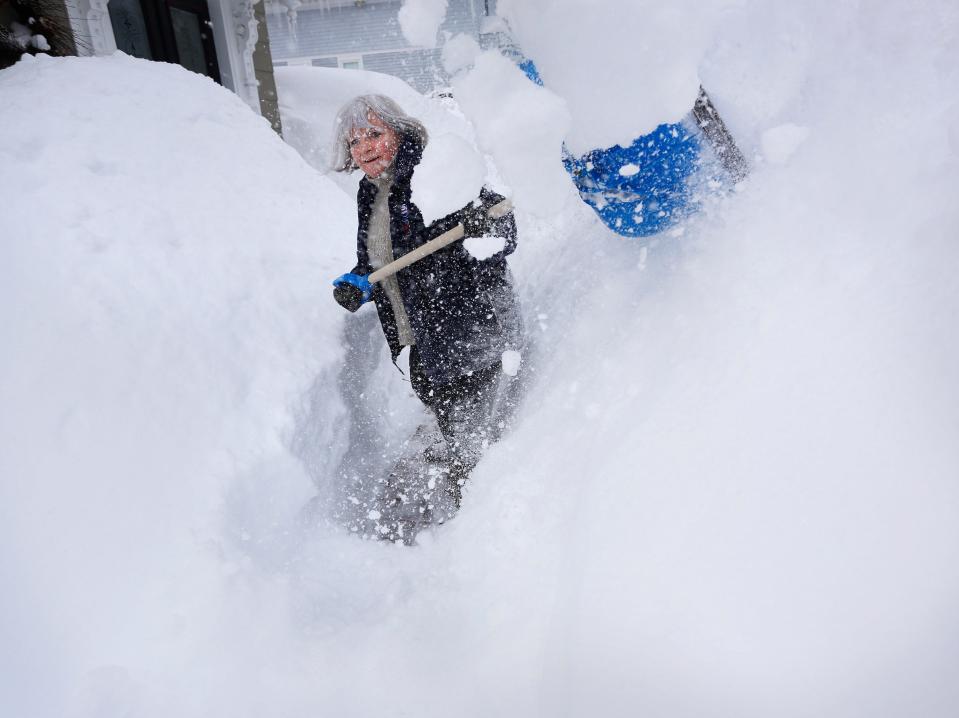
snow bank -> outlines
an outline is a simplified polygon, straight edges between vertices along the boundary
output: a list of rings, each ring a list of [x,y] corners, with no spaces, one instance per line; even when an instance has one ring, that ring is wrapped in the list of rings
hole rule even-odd
[[[330,301],[329,279],[352,264],[353,201],[311,169],[232,93],[176,66],[116,56],[95,59],[28,58],[1,74],[0,221],[0,406],[0,613],[0,692],[5,716],[136,714],[196,698],[186,685],[203,680],[204,668],[190,665],[193,647],[209,642],[229,653],[230,638],[218,635],[240,565],[234,547],[281,526],[286,533],[314,487],[291,450],[296,414],[316,377],[342,361],[338,337],[342,311]],[[337,459],[341,405],[327,387],[313,442],[324,446],[331,466]]]
[[[953,199],[959,180],[955,140],[959,23],[950,3],[929,2],[904,17],[898,9],[813,2],[780,9],[764,3],[742,3],[704,57],[723,96],[756,99],[732,114],[747,148],[763,143],[769,159],[735,198],[645,249],[620,241],[573,212],[552,222],[525,222],[523,267],[536,268],[535,285],[526,289],[539,339],[537,378],[521,427],[483,461],[452,533],[464,542],[463,564],[483,563],[496,545],[509,560],[474,572],[462,595],[474,595],[490,585],[522,586],[491,606],[501,637],[517,631],[536,648],[510,643],[511,669],[489,669],[523,709],[540,715],[952,715],[959,707],[959,691],[951,676],[959,662],[959,338],[959,286],[951,273],[959,261],[959,216]],[[580,78],[568,93],[549,74],[551,56],[580,60],[582,48],[543,16],[543,77],[569,102],[574,119],[587,92],[608,103],[626,102],[620,78],[607,71]],[[747,66],[773,84],[763,64],[772,38],[780,45],[770,62],[787,68],[784,85],[763,100],[733,69]],[[590,116],[591,143],[621,131],[616,112]],[[542,679],[528,692],[516,685],[509,671],[534,668]],[[651,14],[622,5],[621,26],[638,28]],[[590,50],[600,42],[584,10],[582,41]],[[699,14],[684,9],[678,25],[697,27]],[[534,237],[556,235],[560,227],[567,238],[560,246]],[[617,28],[600,35],[617,53]],[[539,61],[538,46],[525,47]]]
[[[761,142],[764,157],[766,161],[775,164],[784,164],[808,138],[809,132],[808,128],[798,126],[790,123],[766,130],[762,135]]]

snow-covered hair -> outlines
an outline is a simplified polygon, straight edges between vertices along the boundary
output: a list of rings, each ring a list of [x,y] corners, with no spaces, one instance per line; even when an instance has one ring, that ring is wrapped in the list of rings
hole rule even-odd
[[[370,115],[375,115],[387,126],[402,136],[411,136],[418,141],[421,147],[425,148],[428,138],[427,130],[420,121],[406,114],[398,104],[390,98],[382,95],[369,94],[356,97],[343,106],[337,114],[334,126],[331,153],[331,168],[335,171],[350,172],[359,168],[352,158],[350,151],[350,135],[355,128],[371,128]]]

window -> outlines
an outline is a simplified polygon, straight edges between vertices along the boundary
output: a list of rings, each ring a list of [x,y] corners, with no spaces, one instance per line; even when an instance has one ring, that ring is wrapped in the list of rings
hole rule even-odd
[[[347,69],[363,69],[362,56],[360,55],[344,55],[337,58],[338,63],[340,68]]]

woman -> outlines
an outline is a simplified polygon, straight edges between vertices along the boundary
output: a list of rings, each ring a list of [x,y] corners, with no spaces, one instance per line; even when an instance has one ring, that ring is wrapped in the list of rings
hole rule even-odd
[[[410,379],[416,395],[435,415],[447,446],[448,490],[459,508],[462,486],[485,446],[495,438],[492,417],[502,366],[503,351],[520,348],[521,330],[506,258],[516,247],[516,226],[511,214],[493,221],[484,212],[503,198],[483,188],[478,201],[426,227],[411,197],[410,181],[428,140],[426,128],[386,96],[364,94],[347,103],[337,115],[333,147],[333,169],[345,172],[361,169],[364,173],[358,192],[357,266],[334,281],[336,300],[353,312],[363,302],[373,300],[394,362],[405,346],[409,348]],[[471,256],[459,241],[418,261],[374,286],[365,279],[370,273],[457,225],[463,223],[466,237],[497,236],[506,240],[503,250],[482,261]]]

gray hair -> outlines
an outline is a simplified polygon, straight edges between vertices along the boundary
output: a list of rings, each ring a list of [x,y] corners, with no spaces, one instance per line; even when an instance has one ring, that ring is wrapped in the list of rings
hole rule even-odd
[[[331,167],[334,171],[349,172],[359,169],[350,152],[350,135],[355,128],[370,128],[369,115],[375,115],[386,125],[402,136],[413,137],[424,149],[428,140],[428,134],[424,125],[418,120],[406,114],[394,100],[382,95],[371,94],[356,97],[344,105],[339,111],[335,120],[331,153]]]

